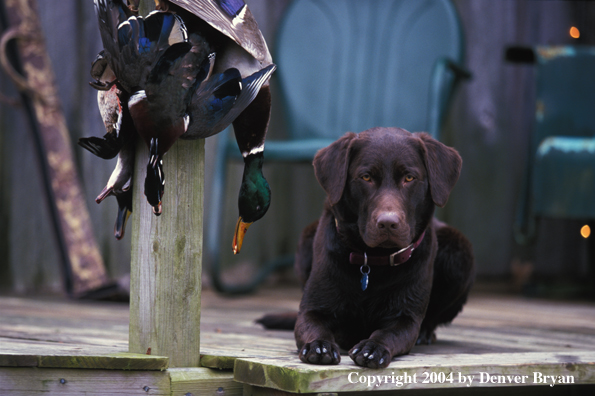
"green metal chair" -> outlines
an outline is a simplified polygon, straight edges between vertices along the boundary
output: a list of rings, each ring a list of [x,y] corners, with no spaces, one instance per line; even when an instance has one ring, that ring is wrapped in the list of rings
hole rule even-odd
[[[449,0],[295,0],[290,6],[280,26],[273,55],[278,68],[275,78],[279,79],[288,121],[289,139],[285,141],[265,141],[265,162],[311,162],[316,152],[331,143],[347,131],[362,131],[375,126],[399,126],[411,131],[427,131],[439,140],[441,123],[445,115],[454,88],[458,80],[469,75],[461,66],[464,55],[464,44],[460,22],[455,8]],[[211,218],[207,240],[207,248],[210,258],[213,283],[217,290],[228,293],[241,293],[251,291],[274,269],[293,264],[293,255],[266,264],[255,278],[243,285],[233,286],[223,284],[220,278],[219,248],[223,197],[227,164],[231,160],[242,161],[235,142],[229,140],[229,133],[221,133],[219,142],[215,179],[212,189],[212,211],[219,214]]]
[[[515,237],[518,243],[527,244],[535,237],[535,217],[544,217],[574,219],[595,219],[595,47],[579,46],[541,46],[534,49],[523,49],[527,55],[522,59],[536,64],[536,117],[528,154],[528,163],[519,201],[515,223]],[[517,54],[523,53],[516,48]]]

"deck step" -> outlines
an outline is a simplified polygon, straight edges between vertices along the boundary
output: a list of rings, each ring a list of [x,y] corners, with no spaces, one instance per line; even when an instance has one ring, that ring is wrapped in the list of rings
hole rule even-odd
[[[296,356],[278,357],[267,359],[236,359],[234,373],[234,380],[252,386],[274,389],[291,393],[333,393],[378,390],[418,389],[486,387],[537,386],[547,387],[571,384],[595,384],[595,351],[577,352],[561,352],[493,353],[482,354],[432,355],[413,354],[394,359],[386,369],[368,369],[357,366],[346,356],[342,356],[342,362],[336,366],[320,366],[301,363]]]

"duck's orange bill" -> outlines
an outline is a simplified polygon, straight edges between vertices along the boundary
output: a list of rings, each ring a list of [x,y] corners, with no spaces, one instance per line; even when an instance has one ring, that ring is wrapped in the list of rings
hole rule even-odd
[[[241,215],[236,224],[235,232],[233,240],[233,246],[232,246],[234,255],[240,252],[245,234],[252,223],[247,223],[243,222]]]

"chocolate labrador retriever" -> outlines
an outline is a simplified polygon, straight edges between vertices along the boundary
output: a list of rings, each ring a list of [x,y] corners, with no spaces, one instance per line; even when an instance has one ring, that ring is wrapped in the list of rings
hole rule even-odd
[[[304,229],[296,256],[296,270],[305,287],[294,329],[299,356],[303,362],[317,364],[339,364],[341,348],[349,351],[349,355],[357,365],[373,368],[387,367],[393,357],[408,353],[416,343],[429,343],[435,338],[434,331],[438,325],[450,323],[462,309],[474,279],[474,262],[471,244],[459,231],[433,218],[435,205],[444,206],[460,174],[462,159],[456,151],[435,140],[425,133],[413,133],[397,128],[374,128],[357,134],[348,133],[326,148],[319,151],[314,160],[315,175],[327,195],[323,213],[318,222]],[[260,322],[267,325],[264,317]]]

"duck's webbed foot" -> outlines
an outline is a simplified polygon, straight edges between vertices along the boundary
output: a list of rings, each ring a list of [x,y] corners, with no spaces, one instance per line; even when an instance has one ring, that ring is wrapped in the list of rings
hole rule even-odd
[[[158,139],[152,138],[150,146],[150,156],[147,168],[145,182],[145,190],[144,192],[148,202],[153,208],[153,213],[157,216],[161,214],[162,207],[161,203],[164,190],[164,186],[165,182],[163,170],[162,156],[158,154]]]

